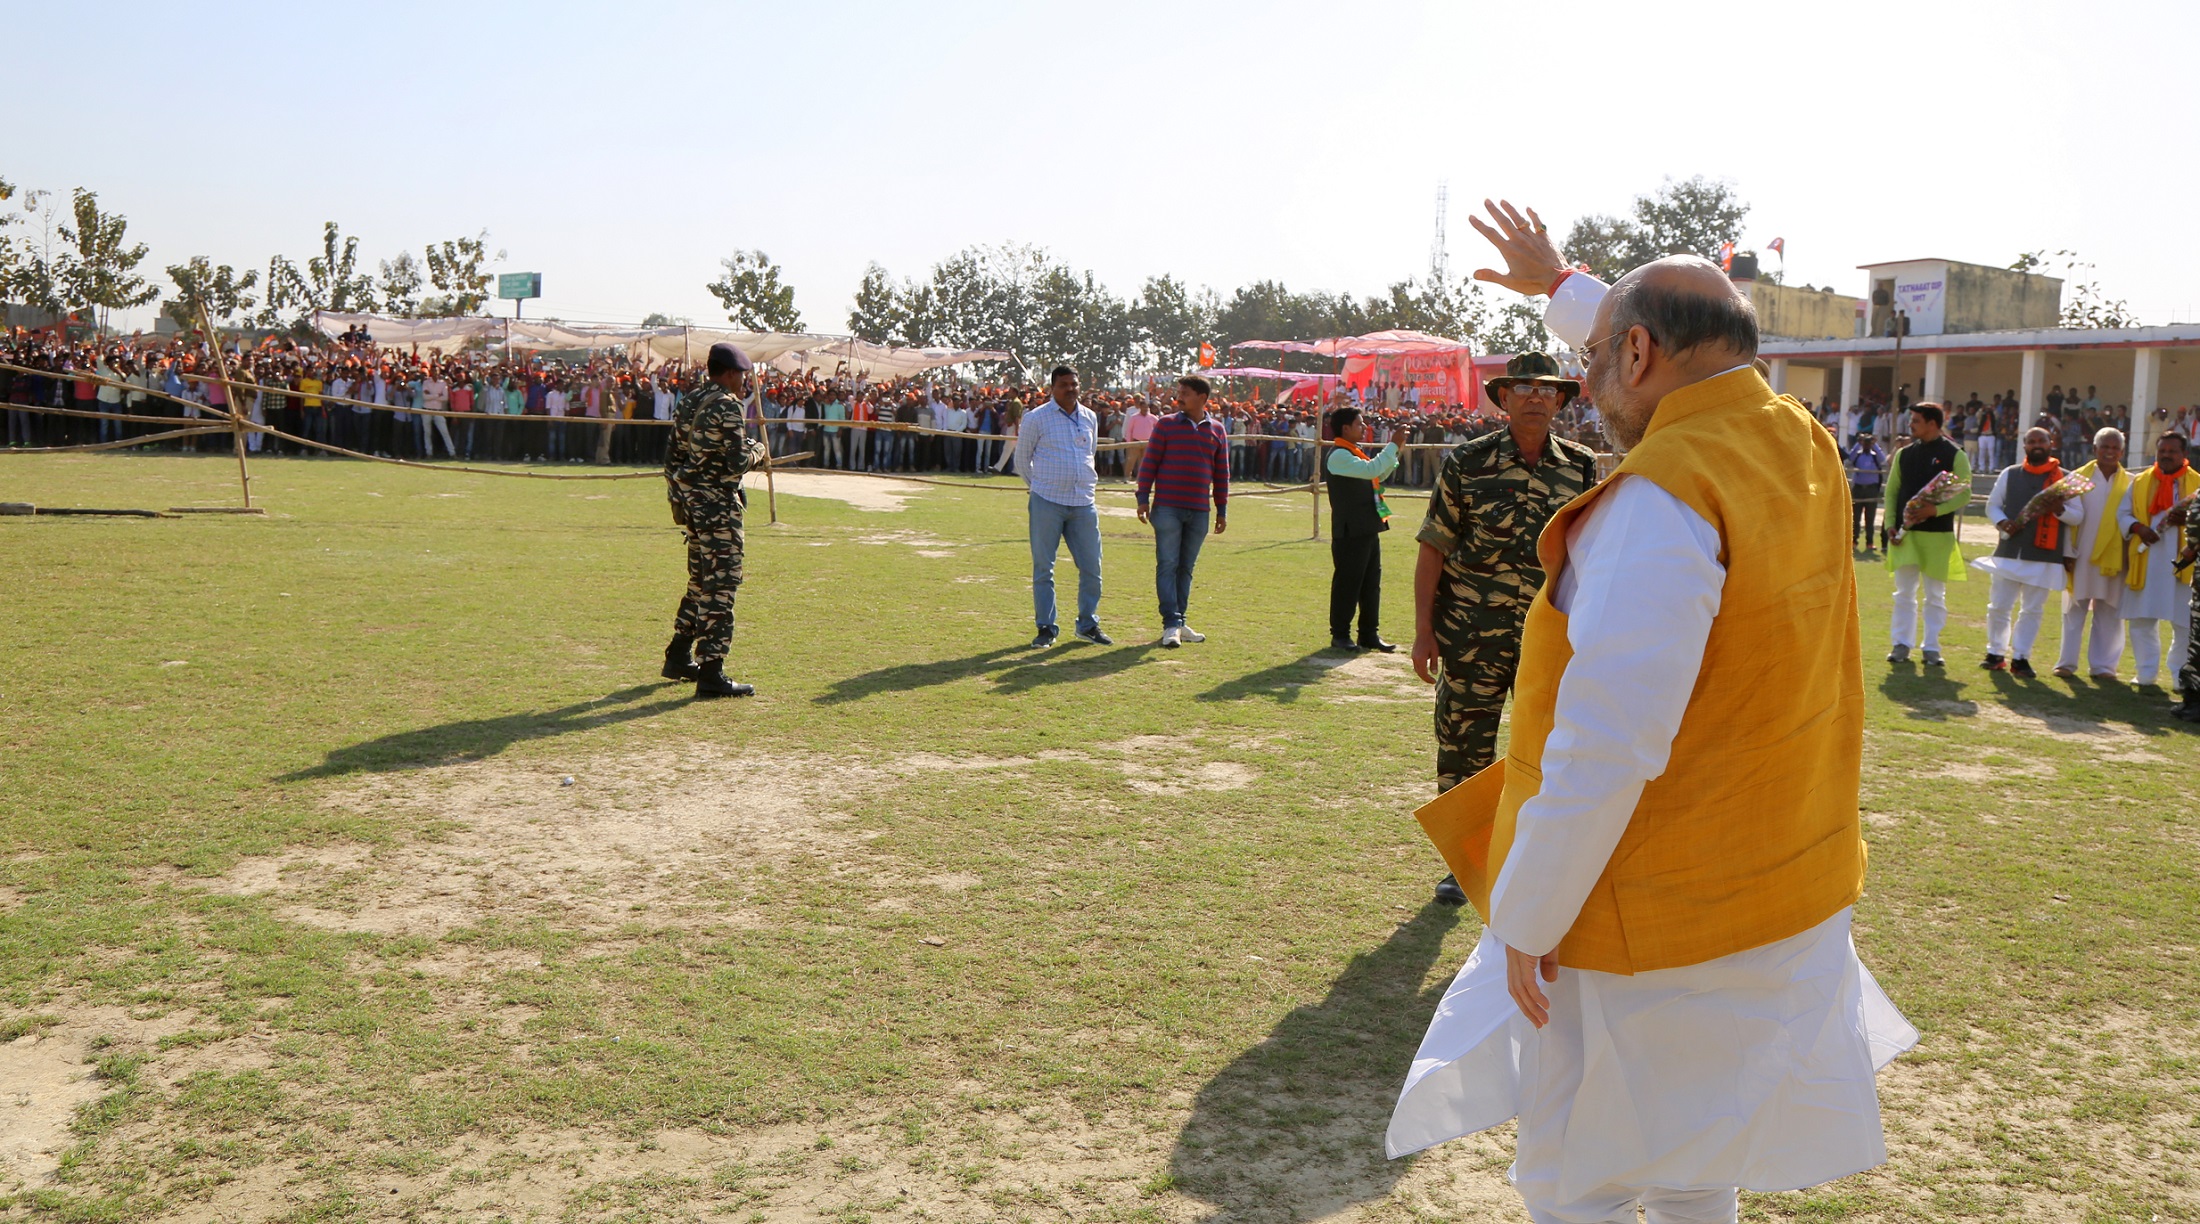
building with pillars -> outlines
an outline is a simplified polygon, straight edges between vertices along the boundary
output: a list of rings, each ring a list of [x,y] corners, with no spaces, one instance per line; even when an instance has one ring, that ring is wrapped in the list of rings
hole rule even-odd
[[[2043,411],[2050,385],[2081,393],[2090,385],[2104,405],[2128,405],[2126,429],[2136,458],[2147,454],[2173,408],[2200,405],[2200,323],[2118,329],[2059,328],[2061,282],[2055,278],[1938,258],[1865,265],[1867,292],[1860,302],[1869,313],[1857,335],[1848,338],[1768,339],[1759,346],[1776,389],[1819,402],[1838,396],[1844,440],[1852,433],[1855,414],[1867,395],[1886,403],[1906,384],[1916,399],[1963,402],[2014,393],[2027,423]]]

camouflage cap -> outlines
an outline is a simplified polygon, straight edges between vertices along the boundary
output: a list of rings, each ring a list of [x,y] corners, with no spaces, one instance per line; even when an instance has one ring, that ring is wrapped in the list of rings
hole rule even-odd
[[[1580,382],[1562,376],[1556,360],[1548,354],[1539,352],[1517,354],[1508,361],[1506,375],[1487,380],[1485,388],[1492,402],[1499,402],[1499,390],[1505,386],[1526,383],[1556,385],[1569,400],[1580,394]]]

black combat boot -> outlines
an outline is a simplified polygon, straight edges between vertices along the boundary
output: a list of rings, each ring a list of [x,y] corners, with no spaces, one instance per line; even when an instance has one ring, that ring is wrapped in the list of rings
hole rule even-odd
[[[2182,688],[2181,692],[2182,702],[2171,709],[2172,716],[2184,721],[2200,724],[2200,689]]]
[[[692,638],[684,635],[675,635],[666,648],[661,676],[669,680],[695,681],[700,671],[691,660]]]
[[[755,691],[752,685],[729,680],[723,675],[723,660],[712,660],[699,664],[695,699],[700,700],[753,695]]]

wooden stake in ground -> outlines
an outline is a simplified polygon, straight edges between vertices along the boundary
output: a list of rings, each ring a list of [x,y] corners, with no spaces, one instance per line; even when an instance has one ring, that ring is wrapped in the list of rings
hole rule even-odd
[[[247,452],[245,418],[238,401],[237,386],[232,380],[219,339],[202,301],[199,307],[202,324],[214,353],[217,369],[225,390],[225,402],[228,408],[242,491],[244,508],[250,509],[252,505],[246,457]]]

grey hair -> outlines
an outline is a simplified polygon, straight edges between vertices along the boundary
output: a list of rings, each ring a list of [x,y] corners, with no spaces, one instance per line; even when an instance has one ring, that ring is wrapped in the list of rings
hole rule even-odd
[[[1711,296],[1686,289],[1655,285],[1650,278],[1636,278],[1620,282],[1610,291],[1614,332],[1642,326],[1665,352],[1677,356],[1710,342],[1730,348],[1746,360],[1755,359],[1759,343],[1758,321],[1752,304],[1740,294]]]
[[[2092,440],[2093,445],[2098,446],[2106,439],[2113,437],[2119,444],[2123,444],[2126,440],[2123,432],[2113,427],[2104,427],[2097,431]]]

